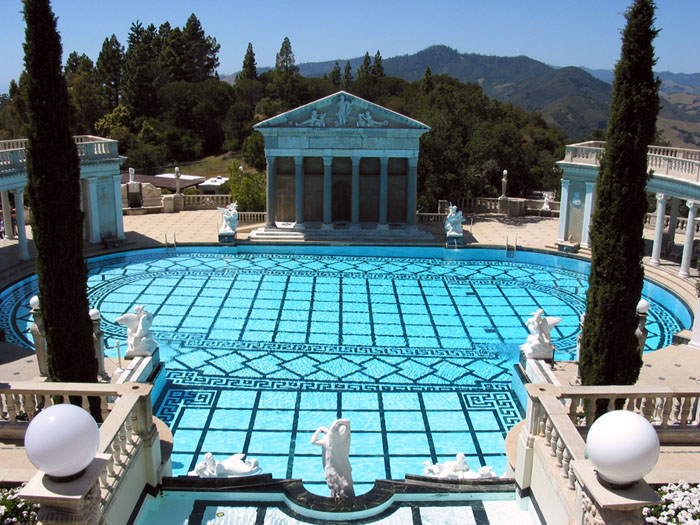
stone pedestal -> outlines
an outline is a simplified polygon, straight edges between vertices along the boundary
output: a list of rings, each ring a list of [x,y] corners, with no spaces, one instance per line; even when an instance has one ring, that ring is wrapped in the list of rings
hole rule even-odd
[[[129,208],[140,208],[143,204],[141,192],[141,183],[137,182],[129,182],[127,185],[127,202]]]
[[[162,198],[163,208],[163,212],[168,213],[173,213],[175,212],[174,201],[174,195],[163,195]]]
[[[180,193],[176,193],[173,197],[174,207],[174,211],[177,212],[182,211],[184,208],[184,195]]]
[[[463,234],[457,233],[447,233],[446,236],[446,247],[455,246],[463,246],[464,240]]]
[[[498,198],[498,212],[504,214],[508,214],[508,198],[504,196],[502,196]]]
[[[37,473],[20,492],[20,496],[30,502],[40,505],[38,519],[44,525],[91,525],[99,523],[100,517],[100,491],[99,474],[105,468],[110,456],[106,454],[97,454],[82,476],[72,482],[58,483],[50,479],[42,472]]]
[[[218,234],[220,244],[231,245],[236,245],[235,234],[235,232],[219,232],[219,236]]]
[[[507,213],[509,217],[517,217],[525,215],[525,199],[520,199],[508,198],[507,201]],[[499,200],[499,208],[500,206],[500,198]]]

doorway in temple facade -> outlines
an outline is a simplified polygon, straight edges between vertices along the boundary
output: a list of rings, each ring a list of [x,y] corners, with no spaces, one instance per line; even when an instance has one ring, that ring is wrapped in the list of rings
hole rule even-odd
[[[342,180],[338,180],[333,184],[332,191],[332,221],[340,221],[351,222],[351,185],[348,181]]]

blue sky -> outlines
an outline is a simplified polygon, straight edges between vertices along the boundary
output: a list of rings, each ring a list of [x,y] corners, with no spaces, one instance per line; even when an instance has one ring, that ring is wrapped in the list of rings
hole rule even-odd
[[[52,5],[58,21],[65,57],[73,50],[86,54],[96,61],[104,39],[114,34],[125,45],[131,23],[139,19],[144,25],[170,22],[172,26],[183,26],[192,11],[198,16],[206,33],[216,38],[221,47],[219,74],[229,74],[240,69],[248,42],[252,42],[258,66],[272,66],[284,36],[290,37],[297,63],[350,58],[379,50],[384,58],[413,53],[434,44],[446,44],[462,52],[507,56],[525,55],[552,65],[572,65],[611,69],[619,57],[620,31],[624,25],[623,13],[632,0],[393,0],[340,2],[335,0],[197,0],[114,0],[103,2],[95,0],[53,0]],[[657,69],[688,73],[700,72],[700,0],[657,0],[657,28],[662,30],[655,42],[658,61]],[[17,79],[23,68],[24,27],[21,0],[0,0],[0,51],[0,92],[6,92],[10,79]]]

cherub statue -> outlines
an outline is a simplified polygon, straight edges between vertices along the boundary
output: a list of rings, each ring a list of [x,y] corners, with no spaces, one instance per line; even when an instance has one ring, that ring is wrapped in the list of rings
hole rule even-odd
[[[324,472],[327,484],[330,489],[331,497],[338,499],[355,498],[352,476],[352,469],[349,462],[349,454],[351,434],[350,429],[350,423],[348,419],[337,419],[331,424],[330,429],[322,426],[317,429],[311,439],[311,443],[323,447],[322,457]]]
[[[219,212],[223,213],[223,218],[222,225],[220,229],[220,233],[235,233],[237,228],[238,220],[237,202],[233,202],[225,208],[216,208]]]
[[[520,346],[521,350],[527,358],[531,358],[552,359],[555,347],[551,342],[551,330],[562,321],[562,318],[554,317],[544,317],[544,310],[540,308],[536,312],[532,313],[532,317],[525,322],[526,326],[530,333],[527,338],[526,343]]]
[[[235,477],[252,475],[260,473],[262,470],[259,466],[257,459],[253,458],[245,461],[245,454],[240,453],[234,454],[222,462],[215,460],[212,454],[208,452],[204,456],[204,461],[199,462],[196,466],[194,470],[188,473],[189,476],[210,477]]]
[[[325,123],[326,113],[322,113],[319,115],[317,109],[313,109],[310,118],[302,122],[296,123],[296,126],[321,127],[325,127]]]
[[[388,126],[388,120],[378,121],[374,120],[369,110],[358,114],[357,127],[369,127]]]
[[[462,224],[465,221],[461,211],[457,211],[457,207],[450,203],[449,208],[449,212],[446,218],[444,227],[447,235],[463,235]]]
[[[152,337],[150,329],[153,319],[153,314],[145,310],[145,305],[134,306],[135,313],[126,313],[116,319],[117,323],[126,326],[127,330],[127,343],[128,347],[126,357],[146,356],[150,356],[158,345]]]

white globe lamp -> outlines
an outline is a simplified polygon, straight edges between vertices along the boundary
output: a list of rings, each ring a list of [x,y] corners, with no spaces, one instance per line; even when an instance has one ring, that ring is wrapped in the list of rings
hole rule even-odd
[[[659,440],[655,430],[651,423],[639,414],[623,409],[606,413],[595,421],[589,430],[586,442],[586,453],[603,485],[607,484],[618,489],[627,488],[647,475],[655,466],[659,457]]]
[[[47,408],[38,413],[28,426],[25,435],[25,451],[32,464],[54,481],[62,482],[71,481],[80,477],[95,457],[99,446],[100,437],[98,426],[90,414],[80,407],[70,404],[59,404]]]

